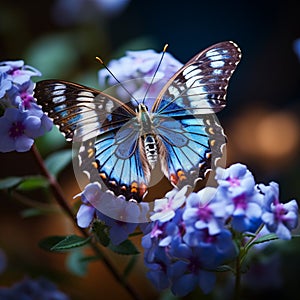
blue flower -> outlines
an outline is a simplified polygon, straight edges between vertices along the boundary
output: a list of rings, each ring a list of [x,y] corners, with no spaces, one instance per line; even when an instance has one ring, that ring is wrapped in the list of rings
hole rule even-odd
[[[119,203],[119,207],[116,208],[119,215],[119,219],[114,219],[109,217],[105,215],[99,211],[97,211],[97,217],[106,224],[109,228],[109,234],[112,244],[118,245],[127,239],[130,234],[134,232],[138,225],[138,222],[131,222],[121,221],[121,219],[128,220],[134,220],[138,221],[138,216],[139,218],[140,212],[139,207],[133,202],[128,202],[124,199],[120,199]]]
[[[31,76],[41,76],[40,72],[32,67],[24,65],[24,61],[21,60],[17,61],[8,61],[0,63],[0,103],[2,110],[0,120],[1,125],[0,132],[1,141],[0,144],[0,152],[6,152],[15,150],[19,152],[29,151],[34,141],[33,139],[44,134],[52,129],[53,124],[51,120],[46,116],[38,105],[33,97],[33,90],[34,84],[31,80]]]
[[[154,211],[155,213],[149,218],[153,221],[159,220],[161,222],[165,222],[171,220],[175,215],[175,211],[182,206],[185,202],[185,196],[187,192],[188,186],[186,186],[179,190],[175,189],[175,188],[171,191],[167,193],[163,199],[156,199],[154,203]]]
[[[43,278],[35,279],[26,278],[21,281],[8,288],[9,287],[0,287],[0,299],[7,299],[7,300],[11,299],[30,300],[34,299],[53,300],[68,300],[69,298],[67,295],[57,289],[57,287],[53,283],[48,280]]]
[[[191,193],[186,201],[186,207],[183,214],[183,220],[187,226],[192,226],[195,230],[208,229],[209,234],[213,235],[219,233],[223,227],[224,219],[226,215],[225,205],[224,201],[218,201],[215,197],[216,189],[211,187],[207,187],[196,193]]]
[[[0,63],[0,67],[8,67],[6,74],[8,75],[8,79],[13,83],[16,84],[21,85],[27,82],[34,76],[41,76],[41,73],[36,69],[30,66],[26,65],[24,65],[24,61],[23,60],[19,60],[17,61],[5,61]]]
[[[226,201],[226,208],[227,216],[232,218],[231,223],[233,229],[242,232],[249,231],[253,232],[258,228],[261,223],[262,207],[263,196],[259,191],[255,185],[255,182],[253,176],[246,166],[241,164],[234,164],[227,169],[217,168],[216,173],[216,178],[219,185],[216,197],[221,201]]]
[[[12,82],[7,78],[7,74],[6,73],[2,73],[1,68],[0,66],[0,99],[4,97],[7,91],[9,91],[12,87]],[[3,70],[3,67],[2,68]]]
[[[169,267],[169,276],[171,280],[171,289],[174,295],[182,297],[194,290],[197,285],[201,288],[204,293],[208,293],[214,288],[216,277],[215,273],[210,271],[217,267],[216,260],[215,261],[216,256],[215,249],[211,247],[190,247],[183,243],[178,243],[178,241],[172,245],[171,252],[173,257],[178,260]]]
[[[150,49],[151,50],[131,51],[127,51],[125,56],[117,60],[112,60],[108,65],[108,67],[118,80],[122,82],[131,95],[138,100],[142,100],[148,90],[147,98],[145,99],[145,103],[148,107],[152,106],[154,100],[168,79],[178,70],[182,67],[182,64],[178,61],[170,54],[166,53],[157,73],[149,89],[149,86],[152,80],[162,54]],[[107,82],[111,86],[117,83],[115,79],[110,74],[105,68],[99,71],[99,85],[104,88]],[[118,95],[123,101],[131,99],[128,94],[120,85],[117,90]]]
[[[291,239],[291,230],[296,228],[298,223],[298,206],[296,200],[292,200],[287,203],[280,203],[279,198],[279,188],[278,184],[274,182],[270,182],[269,186],[259,185],[259,189],[260,188],[264,194],[265,198],[265,211],[262,216],[262,221],[266,224],[266,228],[271,232],[275,233],[281,239]]]
[[[31,147],[34,141],[34,138],[38,136],[39,129],[41,125],[41,119],[35,116],[31,116],[26,112],[21,112],[15,108],[6,108],[4,115],[0,119],[0,151],[3,152],[15,151],[21,152],[28,151]]]
[[[219,187],[224,189],[224,190],[230,197],[241,194],[248,191],[252,192],[255,185],[255,181],[253,176],[246,166],[239,163],[237,163],[232,165],[226,169],[219,167],[216,170],[216,179],[219,185]]]
[[[149,208],[147,203],[138,204],[130,201],[126,201],[124,197],[121,196],[117,197],[111,192],[104,192],[98,182],[94,182],[87,185],[82,193],[80,194],[82,203],[77,213],[77,222],[78,226],[85,228],[89,227],[95,216],[102,221],[108,226],[110,239],[113,244],[118,245],[127,239],[130,234],[134,232],[142,218],[144,220]]]

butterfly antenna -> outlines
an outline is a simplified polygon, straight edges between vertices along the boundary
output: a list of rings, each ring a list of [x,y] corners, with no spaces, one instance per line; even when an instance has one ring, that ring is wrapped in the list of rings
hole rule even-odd
[[[143,105],[144,103],[144,102],[149,91],[151,86],[152,86],[154,80],[159,69],[165,54],[168,46],[168,44],[164,44],[166,45],[164,46],[160,60],[152,77],[150,84],[149,84],[143,99]]]
[[[135,100],[138,105],[140,103],[137,100],[128,90],[116,77],[103,61],[102,59],[96,56],[96,60],[100,62],[103,66],[111,75],[120,85],[127,93],[129,96]]]

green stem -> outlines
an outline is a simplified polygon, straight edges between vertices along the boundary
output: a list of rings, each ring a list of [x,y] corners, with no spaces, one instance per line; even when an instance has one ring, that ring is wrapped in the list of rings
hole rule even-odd
[[[77,225],[76,218],[71,207],[68,203],[64,196],[63,192],[55,177],[49,172],[44,163],[43,159],[35,145],[31,149],[34,155],[34,157],[39,167],[41,172],[48,180],[51,188],[56,200],[61,207],[69,217],[70,217],[74,224],[79,230],[84,237],[90,237],[89,233],[84,229]],[[132,299],[139,300],[140,298],[129,284],[124,281],[122,277],[108,259],[102,252],[95,243],[91,239],[90,245],[96,255],[100,258],[116,281],[120,283],[132,298]]]

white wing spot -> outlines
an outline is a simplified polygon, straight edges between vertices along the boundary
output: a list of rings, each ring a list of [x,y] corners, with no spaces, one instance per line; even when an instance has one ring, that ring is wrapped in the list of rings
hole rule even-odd
[[[218,61],[212,61],[210,64],[211,67],[214,68],[222,68],[225,64],[225,62],[221,60],[216,60]]]

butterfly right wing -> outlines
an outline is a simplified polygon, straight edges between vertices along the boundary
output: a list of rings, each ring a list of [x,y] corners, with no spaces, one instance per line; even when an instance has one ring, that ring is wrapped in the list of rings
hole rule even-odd
[[[84,141],[95,137],[104,132],[117,129],[121,127],[128,121],[136,115],[134,110],[119,100],[111,96],[94,89],[70,82],[58,80],[45,80],[37,82],[34,92],[34,96],[37,100],[37,102],[43,109],[64,134],[67,140]]]

